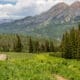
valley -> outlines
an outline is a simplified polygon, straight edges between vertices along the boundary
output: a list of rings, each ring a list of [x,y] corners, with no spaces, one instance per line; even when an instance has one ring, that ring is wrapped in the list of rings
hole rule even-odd
[[[53,2],[55,2],[58,0],[51,0],[51,3],[50,0],[47,0],[35,0],[35,3],[34,0],[27,0],[28,1],[24,0],[21,3],[21,0],[16,0],[11,3],[11,0],[10,0],[6,3],[5,1],[7,0],[3,0],[2,4],[0,0],[0,10],[2,10],[2,12],[0,12],[0,55],[0,80],[80,80],[80,0],[78,1],[75,0],[71,5],[71,1],[69,5],[69,0],[59,1],[57,3],[53,3],[55,5],[51,7],[51,8],[37,15],[36,14],[38,13],[38,9],[42,10],[41,8],[44,3],[46,4],[49,3],[49,6]],[[26,12],[27,9],[32,10]],[[46,7],[48,6],[44,5],[45,8],[48,8]],[[14,19],[10,19],[11,16]],[[34,16],[30,14],[35,14]],[[29,16],[25,16],[26,15],[28,15],[29,13]],[[25,5],[26,3],[27,5],[27,6]],[[22,18],[24,16],[26,17]],[[4,12],[3,14],[1,13]]]

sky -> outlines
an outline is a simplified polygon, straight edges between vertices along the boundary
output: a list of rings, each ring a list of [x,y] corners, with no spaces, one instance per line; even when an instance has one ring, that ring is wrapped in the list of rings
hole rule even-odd
[[[59,2],[64,2],[68,4],[70,4],[74,2],[75,1],[80,1],[80,0],[0,0],[0,19],[4,19],[8,18],[11,19],[18,19],[23,18],[27,16],[33,16],[41,13],[48,10],[49,9],[56,4],[61,3]]]

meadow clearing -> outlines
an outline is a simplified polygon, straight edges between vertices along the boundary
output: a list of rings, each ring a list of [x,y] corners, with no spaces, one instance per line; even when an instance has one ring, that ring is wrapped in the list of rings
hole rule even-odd
[[[49,53],[34,54],[26,53],[19,53],[10,52],[6,53],[3,54],[6,54],[8,58],[6,60],[2,61],[0,61],[0,80],[57,80],[62,77],[63,78],[62,80],[80,80],[80,61],[75,60],[71,59],[73,60],[66,59],[68,60],[62,58],[54,57],[50,55],[49,54]],[[59,79],[60,80],[62,79]]]

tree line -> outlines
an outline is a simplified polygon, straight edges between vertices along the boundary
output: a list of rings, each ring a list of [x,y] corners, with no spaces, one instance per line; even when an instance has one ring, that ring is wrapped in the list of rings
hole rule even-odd
[[[23,36],[16,34],[1,34],[0,37],[0,51],[5,52],[26,52],[33,53],[46,52],[54,52],[55,50],[53,49],[55,49],[53,41],[49,40],[46,40],[34,39],[31,37],[27,36]]]
[[[69,31],[64,34],[63,35],[61,42],[62,43],[58,46],[54,45],[54,41],[53,40],[49,40],[45,39],[43,40],[35,38],[37,39],[34,39],[33,37],[18,35],[20,34],[0,34],[0,53],[1,51],[4,52],[24,52],[35,53],[50,52],[59,52],[61,53],[61,57],[65,58],[74,59],[80,59],[80,24],[77,29],[73,28]]]
[[[80,26],[79,24],[78,29],[73,28],[69,31],[71,32],[66,32],[63,36],[62,41],[60,46],[61,48],[61,52],[63,53],[62,56],[63,58],[76,59],[80,59]]]
[[[56,51],[55,48],[53,41],[46,40],[42,42],[41,42],[37,40],[33,41],[35,40],[32,40],[31,36],[29,39],[29,53],[33,53],[46,52],[55,52]]]

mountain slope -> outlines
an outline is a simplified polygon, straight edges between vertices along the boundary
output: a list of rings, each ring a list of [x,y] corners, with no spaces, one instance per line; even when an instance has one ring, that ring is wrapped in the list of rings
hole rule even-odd
[[[12,22],[14,21],[11,19],[0,19],[0,24]]]
[[[19,33],[23,34],[27,35],[25,34],[32,36],[45,37],[49,38],[53,38],[57,39],[61,38],[62,34],[67,30],[71,29],[73,25],[76,25],[79,21],[80,23],[80,2],[76,2],[71,5],[70,6],[64,3],[60,3],[54,6],[49,10],[48,11],[41,14],[33,17],[29,16],[23,19],[14,21],[14,22],[2,24],[0,26],[0,33]]]

